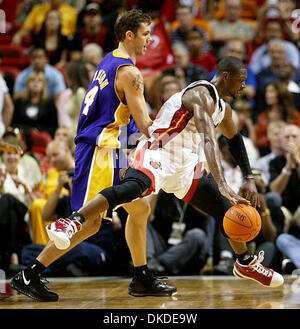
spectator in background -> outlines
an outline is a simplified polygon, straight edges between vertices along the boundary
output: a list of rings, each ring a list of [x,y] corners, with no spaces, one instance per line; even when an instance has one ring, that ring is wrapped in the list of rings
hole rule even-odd
[[[69,253],[64,256],[58,261],[53,263],[47,270],[47,275],[66,275],[77,276],[98,275],[104,264],[109,251],[111,249],[112,235],[112,223],[104,223],[99,231],[94,235],[78,245]],[[57,155],[59,147],[63,153],[67,152],[67,158],[71,160],[70,151],[67,145],[61,140],[55,140],[49,145],[48,154],[50,157],[50,161],[59,170],[59,175],[57,181],[53,181],[53,190],[42,209],[41,217],[44,224],[52,222],[61,217],[65,217],[72,212],[70,202],[70,196],[72,189],[72,170],[66,170],[74,161],[62,163],[61,155]],[[39,254],[44,247],[44,244],[38,244],[34,243],[24,247],[22,251],[22,263],[29,264]],[[46,233],[42,230],[40,240]],[[39,232],[34,232],[34,238]],[[68,189],[69,193],[64,192]]]
[[[295,69],[293,65],[287,60],[283,60],[279,66],[278,73],[278,77],[279,81],[286,83],[288,91],[292,93],[294,101],[295,108],[300,111],[300,82],[297,82],[293,80],[296,75],[296,71],[300,71],[299,70]]]
[[[119,11],[123,9],[124,5],[122,0],[86,0],[84,6],[80,11],[78,15],[77,22],[77,30],[79,30],[84,25],[83,20],[84,14],[85,16],[86,7],[92,3],[97,5],[100,6],[100,10],[103,18],[103,25],[105,26],[112,31],[114,28],[114,24],[118,16],[119,12]]]
[[[85,7],[85,13],[83,17],[83,27],[79,29],[73,38],[70,45],[71,55],[71,60],[77,60],[81,58],[83,48],[89,43],[95,43],[101,46],[105,54],[111,51],[115,48],[114,37],[111,30],[106,27],[102,25],[102,16],[100,12],[100,8],[98,4],[94,3],[91,3]]]
[[[90,82],[93,78],[96,71],[98,65],[93,64],[95,63],[89,62],[85,62],[85,64],[88,74]]]
[[[61,173],[65,174],[67,170],[74,170],[74,159],[71,150],[68,145],[68,144],[61,140],[57,139],[49,143],[47,149],[47,156],[50,168],[43,178],[39,187],[40,194],[40,198],[35,199],[28,211],[30,216],[30,220],[32,231],[32,242],[35,244],[41,244],[45,245],[49,240],[48,236],[44,227],[53,221],[44,221],[42,217],[42,211],[48,199],[58,186],[59,178]],[[63,187],[64,183],[60,188],[60,197],[68,196],[71,191]]]
[[[167,69],[162,72],[163,75],[171,75],[175,76],[178,80],[180,84],[181,90],[191,83],[195,81],[203,79],[208,80],[208,74],[205,69],[190,62],[190,57],[189,52],[185,45],[181,43],[177,43],[173,45],[173,52],[175,60],[175,65]]]
[[[13,126],[18,127],[27,132],[31,132],[33,130],[45,131],[53,137],[55,131],[58,126],[57,111],[54,100],[53,98],[48,98],[47,89],[47,84],[45,76],[43,72],[39,72],[33,71],[28,75],[25,90],[25,96],[15,100],[15,109],[12,124]]]
[[[216,59],[214,55],[209,53],[203,52],[204,38],[203,32],[201,30],[194,27],[192,30],[187,33],[187,43],[190,54],[190,61],[196,65],[198,65],[206,69],[208,73],[216,69],[217,63]]]
[[[56,104],[58,112],[58,122],[59,126],[66,126],[72,128],[72,130],[76,129],[77,125],[76,118],[79,110],[76,108],[81,107],[82,100],[80,96],[80,89],[76,98],[74,93],[73,95],[74,88],[77,89],[75,85],[81,86],[83,81],[86,89],[86,80],[91,81],[94,75],[96,69],[98,65],[102,59],[103,51],[99,45],[92,43],[86,45],[83,49],[82,60],[68,62],[65,68],[68,81],[68,88],[62,92],[57,100]],[[69,111],[66,106],[70,101],[75,108],[75,112],[69,114]],[[74,65],[75,62],[78,66]]]
[[[299,51],[295,45],[291,42],[284,39],[283,29],[279,21],[275,20],[268,20],[265,25],[264,30],[263,44],[256,49],[253,53],[251,57],[249,65],[253,72],[257,75],[263,70],[267,68],[271,65],[272,59],[269,49],[270,41],[276,39],[282,40],[285,46],[286,51],[285,52],[285,58],[291,62],[295,68],[299,68],[300,62],[300,55]]]
[[[192,8],[181,4],[177,7],[176,12],[176,21],[180,24],[177,28],[170,32],[169,37],[170,35],[171,44],[173,45],[176,43],[183,43],[187,46],[187,33],[194,29],[199,29],[202,33],[204,41],[202,52],[209,53],[211,48],[208,36],[206,31],[202,28],[194,24],[193,21],[194,16],[193,15]]]
[[[271,60],[271,64],[267,68],[263,69],[260,73],[256,75],[257,81],[257,92],[256,103],[257,105],[255,110],[254,117],[256,118],[259,113],[263,111],[264,107],[264,101],[265,97],[264,93],[266,85],[271,82],[275,82],[279,80],[282,73],[282,66],[286,64],[285,56],[287,51],[284,41],[280,39],[272,39],[268,44],[268,52],[270,56]],[[300,83],[300,69],[295,69],[293,77],[290,79],[296,83]]]
[[[70,149],[73,156],[74,156],[75,148],[75,144],[74,140],[75,136],[73,135],[72,131],[69,127],[65,126],[61,126],[57,128],[54,135],[54,140],[59,140],[64,142],[67,143]]]
[[[287,89],[286,83],[278,82],[271,82],[266,85],[265,92],[265,99],[266,107],[264,111],[258,115],[256,124],[257,128],[257,144],[256,144],[259,149],[261,155],[265,155],[270,152],[270,142],[267,135],[267,128],[270,121],[277,120],[282,120],[287,123],[296,125],[300,127],[300,113],[295,109],[292,95]]]
[[[13,116],[14,110],[14,105],[11,97],[6,83],[2,76],[0,74],[0,138],[2,137],[6,129],[10,124]]]
[[[220,59],[227,56],[233,56],[238,58],[247,65],[247,77],[245,84],[246,85],[242,92],[242,94],[251,100],[252,107],[254,104],[254,98],[256,94],[257,85],[256,78],[251,68],[247,64],[248,60],[247,49],[246,44],[244,41],[236,39],[231,39],[226,42],[223,48],[220,49],[219,56]],[[215,69],[214,71],[210,72],[211,80],[215,73]]]
[[[257,161],[259,155],[256,147],[253,141],[248,137],[244,135],[242,135],[243,139],[246,149],[251,167],[253,167],[255,162]],[[235,110],[233,110],[232,113],[232,117],[237,128],[238,127],[240,126],[239,121],[239,117]]]
[[[67,4],[61,0],[51,0],[45,3],[35,5],[27,16],[25,21],[21,28],[15,33],[13,37],[12,42],[14,44],[21,45],[23,37],[29,37],[31,33],[38,33],[41,29],[42,25],[46,18],[46,16],[50,9],[57,9],[60,14],[62,22],[62,34],[66,36],[72,36],[75,32],[76,28],[77,12],[75,8]]]
[[[260,6],[261,2],[260,0],[242,0],[242,5],[241,18],[250,21],[248,20],[252,21],[256,20],[257,14],[258,6]],[[221,19],[225,17],[225,5],[226,1],[224,0],[220,0],[218,4],[218,8],[214,9],[213,17],[217,19]]]
[[[3,136],[3,140],[9,144],[14,146],[18,146],[21,156],[19,160],[19,166],[22,167],[22,171],[26,173],[26,178],[28,182],[31,182],[29,186],[32,192],[33,199],[35,199],[39,194],[37,190],[37,186],[40,182],[42,178],[41,170],[38,161],[31,155],[26,152],[27,145],[24,143],[22,134],[18,128],[8,127]]]
[[[290,212],[292,216],[296,213],[300,203],[300,128],[297,126],[288,124],[281,129],[281,141],[283,150],[283,154],[276,157],[270,162],[270,190],[280,194],[282,198],[282,205]]]
[[[25,96],[25,92],[28,75],[33,71],[44,72],[47,83],[47,93],[50,98],[54,98],[56,102],[61,92],[65,90],[65,86],[64,79],[62,73],[55,69],[54,67],[47,63],[48,59],[47,60],[46,52],[44,48],[33,48],[30,53],[31,65],[22,71],[20,73],[17,77],[14,88],[14,99]]]
[[[171,75],[162,75],[157,81],[157,82],[153,84],[155,88],[154,90],[154,88],[150,91],[151,99],[150,101],[151,111],[149,114],[152,120],[154,120],[160,109],[167,99],[169,99],[172,95],[181,90],[179,83],[179,82],[176,77],[175,77]]]
[[[9,92],[10,95],[13,96],[13,92],[15,80],[15,76],[12,72],[4,70],[1,68],[3,57],[3,55],[0,51],[0,75],[4,80],[8,88]],[[16,72],[19,72],[18,68]]]
[[[25,167],[20,165],[21,154],[17,152],[8,152],[4,151],[1,156],[2,160],[0,172],[0,253],[0,259],[1,267],[10,274],[16,273],[20,269],[19,262],[22,247],[30,242],[29,230],[25,221],[25,215],[34,198],[33,193],[34,182],[32,180],[30,175],[28,175]],[[17,145],[23,150],[26,148],[18,137],[14,136],[9,137],[5,141],[12,145]]]
[[[260,156],[254,166],[257,169],[261,171],[266,179],[266,184],[268,187],[270,179],[270,174],[269,169],[270,161],[276,157],[283,154],[283,150],[282,149],[280,136],[281,134],[281,129],[287,124],[282,120],[272,120],[272,121],[268,123],[267,130],[267,137],[269,141],[270,145],[270,150],[271,152],[261,157]]]
[[[83,48],[82,55],[82,60],[86,63],[91,63],[95,66],[97,67],[103,58],[103,50],[98,44],[94,43],[89,43]]]
[[[253,145],[256,145],[256,129],[252,116],[252,109],[251,102],[246,96],[242,96],[242,97],[235,100],[234,101],[232,105],[234,110],[238,117],[238,125],[237,127],[240,132],[242,135],[247,137],[252,141]]]
[[[61,29],[61,20],[60,16],[59,11],[55,9],[51,9],[47,14],[44,22],[41,29],[38,33],[33,36],[32,44],[36,47],[40,47],[45,49],[47,53],[47,57],[49,60],[49,64],[61,68],[63,68],[67,61],[68,57],[68,38],[62,34]]]
[[[70,93],[68,98],[64,98],[63,103],[60,99],[58,103],[61,104],[60,113],[64,111],[64,115],[67,115],[70,121],[70,128],[74,136],[76,135],[78,120],[81,109],[81,106],[87,89],[89,85],[90,80],[86,66],[83,61],[79,60],[80,61],[72,61],[68,63],[66,67],[69,84]]]
[[[193,209],[189,212],[191,207],[186,204],[181,200],[177,199],[174,195],[160,191],[155,208],[153,222],[148,222],[147,229],[147,259],[148,267],[154,271],[160,273],[165,273],[174,275],[183,274],[198,274],[201,268],[205,263],[208,252],[208,242],[206,233],[204,228],[195,227],[195,222],[198,226],[201,215]],[[205,226],[204,220],[202,223]]]
[[[300,269],[300,234],[299,230],[288,233],[283,233],[279,235],[276,241],[276,244],[278,248],[285,258],[282,262],[282,270],[283,274],[291,274],[293,270],[298,269]]]
[[[165,80],[162,79],[160,87],[160,106],[159,108],[174,94],[181,91],[179,83],[176,78],[174,78],[163,81]]]
[[[136,62],[136,66],[140,69],[145,79],[145,85],[149,88],[155,78],[159,75],[162,70],[166,69],[174,64],[174,58],[172,50],[171,45],[170,39],[167,32],[165,28],[164,22],[160,19],[158,10],[154,11],[151,11],[151,16],[153,20],[151,27],[151,37],[153,41],[148,47],[146,52],[144,56],[138,57]]]
[[[252,25],[241,20],[241,16],[242,4],[241,0],[226,0],[225,5],[225,16],[224,20],[213,20],[212,25],[213,41],[218,43],[222,45],[229,40],[234,39],[242,40],[245,42],[252,42],[254,35],[254,29]]]
[[[213,16],[215,8],[215,4],[214,0],[181,0],[180,3],[188,3],[192,10],[194,17],[197,18],[208,20],[210,20]]]

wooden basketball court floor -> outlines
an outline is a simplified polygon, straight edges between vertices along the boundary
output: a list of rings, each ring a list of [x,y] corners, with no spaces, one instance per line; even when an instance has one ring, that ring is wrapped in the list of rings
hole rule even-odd
[[[252,281],[240,279],[230,276],[200,276],[178,277],[169,277],[168,282],[175,284],[178,290],[176,295],[169,297],[131,297],[127,292],[131,279],[122,277],[63,278],[49,278],[48,288],[61,296],[57,302],[40,303],[20,294],[13,290],[6,284],[7,288],[6,295],[0,298],[0,309],[124,309],[215,309],[300,309],[300,276],[285,276],[285,282],[283,286],[276,288],[266,288]]]

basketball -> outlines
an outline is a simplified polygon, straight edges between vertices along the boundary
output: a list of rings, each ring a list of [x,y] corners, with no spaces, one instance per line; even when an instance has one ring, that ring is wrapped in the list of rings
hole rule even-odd
[[[254,239],[258,234],[261,228],[261,219],[260,215],[254,207],[243,204],[236,204],[226,211],[223,221],[224,230],[228,237],[235,241],[242,242],[248,242]]]

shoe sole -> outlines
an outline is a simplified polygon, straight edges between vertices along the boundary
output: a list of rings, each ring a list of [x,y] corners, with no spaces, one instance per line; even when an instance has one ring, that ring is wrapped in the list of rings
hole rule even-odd
[[[174,292],[169,292],[171,293],[167,292],[162,294],[161,292],[155,293],[157,294],[153,293],[141,293],[129,292],[128,291],[129,295],[136,297],[144,297],[148,296],[161,297],[168,297],[176,295],[178,292],[176,291]]]
[[[47,233],[50,240],[53,241],[57,249],[63,250],[67,249],[70,245],[70,240],[67,238],[66,238],[64,233],[60,232],[54,232],[46,228]]]
[[[59,298],[55,299],[47,300],[39,298],[33,295],[27,291],[24,290],[19,286],[12,281],[11,283],[10,281],[10,286],[17,291],[22,294],[35,300],[42,302],[56,302],[58,299]]]

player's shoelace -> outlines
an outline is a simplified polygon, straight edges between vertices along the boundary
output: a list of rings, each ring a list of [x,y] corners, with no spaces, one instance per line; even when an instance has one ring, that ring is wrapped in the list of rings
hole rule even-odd
[[[47,285],[49,282],[45,277],[39,276],[34,280],[33,279],[33,284],[35,280],[35,285],[37,284],[39,287],[39,289],[44,289],[49,291],[49,287],[48,289]]]
[[[267,277],[272,275],[272,272],[268,269],[264,267],[261,263],[264,259],[264,252],[262,249],[259,253],[258,257],[256,256],[255,256],[257,259],[254,265],[249,265],[254,268],[253,269],[259,273],[260,273]]]
[[[70,220],[66,219],[65,220],[64,218],[59,220],[59,223],[63,226],[64,230],[69,237],[70,238],[72,237],[73,233],[77,231],[76,225]]]
[[[166,285],[167,284],[163,281],[160,280],[168,280],[168,277],[166,276],[158,276],[150,270],[147,271],[148,279],[151,282],[157,282],[159,281],[162,285]]]

